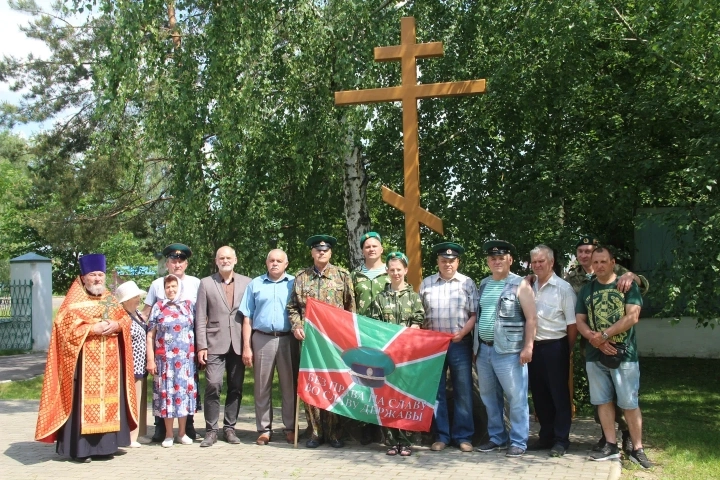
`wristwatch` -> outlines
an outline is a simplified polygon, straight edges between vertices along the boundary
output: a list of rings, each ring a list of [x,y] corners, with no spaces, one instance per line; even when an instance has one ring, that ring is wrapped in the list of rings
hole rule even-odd
[[[609,339],[609,338],[608,334],[606,332],[602,332],[601,335],[601,336],[604,342],[605,341]]]

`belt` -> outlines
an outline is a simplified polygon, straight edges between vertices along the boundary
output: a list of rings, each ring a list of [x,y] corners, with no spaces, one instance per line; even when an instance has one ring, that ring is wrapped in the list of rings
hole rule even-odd
[[[564,340],[568,337],[566,336],[563,337],[555,339],[542,340],[538,340],[534,341],[534,345],[542,345],[551,343],[559,341]]]
[[[282,331],[278,332],[278,331],[271,332],[267,332],[259,330],[253,330],[254,333],[258,333],[269,336],[278,337],[286,336],[291,334],[291,332],[289,331]]]
[[[480,343],[481,343],[488,346],[492,347],[494,346],[494,342],[492,341],[486,341],[480,338],[479,339]]]

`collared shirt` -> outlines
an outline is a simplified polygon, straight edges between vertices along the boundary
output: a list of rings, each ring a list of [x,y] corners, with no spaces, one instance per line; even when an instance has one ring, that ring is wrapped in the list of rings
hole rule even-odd
[[[180,287],[179,296],[178,300],[190,300],[194,305],[197,300],[197,293],[200,286],[200,279],[193,276],[185,275],[181,280],[182,285]],[[144,301],[145,304],[152,306],[159,300],[163,300],[166,298],[164,288],[164,277],[159,277],[152,282]]]
[[[450,280],[444,280],[439,273],[425,278],[421,284],[419,293],[425,312],[425,321],[424,328],[447,333],[458,333],[466,324],[470,315],[477,311],[478,291],[474,281],[461,273],[457,272]]]
[[[538,320],[535,340],[550,340],[562,338],[567,335],[567,326],[576,323],[575,316],[576,295],[571,285],[567,281],[563,280],[553,273],[549,280],[538,289],[539,279],[533,283]]]
[[[290,332],[290,324],[286,307],[293,288],[295,276],[285,273],[279,280],[273,281],[266,273],[253,279],[248,286],[244,294],[239,308],[243,315],[252,319],[252,329],[268,333],[275,332]]]
[[[229,281],[225,281],[224,278],[222,282],[224,292],[226,297],[227,304],[233,307],[234,299],[234,292],[235,284],[233,275],[231,275]]]

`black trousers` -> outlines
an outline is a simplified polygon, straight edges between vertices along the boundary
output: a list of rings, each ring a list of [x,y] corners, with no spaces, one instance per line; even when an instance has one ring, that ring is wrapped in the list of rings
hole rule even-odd
[[[553,444],[558,443],[567,449],[569,445],[569,438],[572,416],[571,401],[568,382],[570,357],[568,339],[566,337],[554,341],[544,342],[535,342],[532,360],[528,365],[529,369],[529,382],[536,414],[540,423],[539,439],[541,443]]]

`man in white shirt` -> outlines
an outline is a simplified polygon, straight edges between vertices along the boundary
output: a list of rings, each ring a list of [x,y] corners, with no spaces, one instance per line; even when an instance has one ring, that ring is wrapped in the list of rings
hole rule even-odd
[[[169,275],[172,274],[179,278],[181,282],[181,287],[178,300],[191,300],[195,305],[197,298],[197,294],[200,284],[200,280],[196,277],[184,274],[189,264],[188,261],[192,254],[191,248],[178,242],[167,246],[162,253],[166,258],[165,264]],[[144,300],[145,305],[142,312],[143,318],[148,319],[153,305],[159,300],[165,299],[164,287],[163,283],[164,277],[160,277],[153,281]]]
[[[177,300],[191,300],[195,304],[201,280],[196,277],[185,274],[192,251],[188,246],[180,243],[174,243],[167,246],[162,252],[166,259],[166,266],[168,274],[172,274],[179,278],[181,283]],[[147,321],[151,313],[153,305],[158,301],[166,298],[164,288],[164,277],[160,277],[152,282],[144,301],[145,305],[142,312],[143,318]],[[165,424],[159,417],[155,417],[155,432],[152,438],[152,442],[162,442],[165,437]],[[197,436],[194,426],[194,415],[188,415],[186,426],[186,435],[194,440]]]
[[[568,448],[572,414],[572,406],[568,382],[570,373],[570,353],[573,349],[577,334],[575,315],[576,296],[571,285],[557,276],[553,271],[554,257],[552,249],[544,245],[537,245],[530,253],[532,269],[536,276],[533,286],[537,313],[537,327],[533,350],[532,360],[529,364],[529,382],[536,414],[540,424],[539,440],[528,448],[536,450],[550,449],[549,455],[553,457],[563,456]]]

